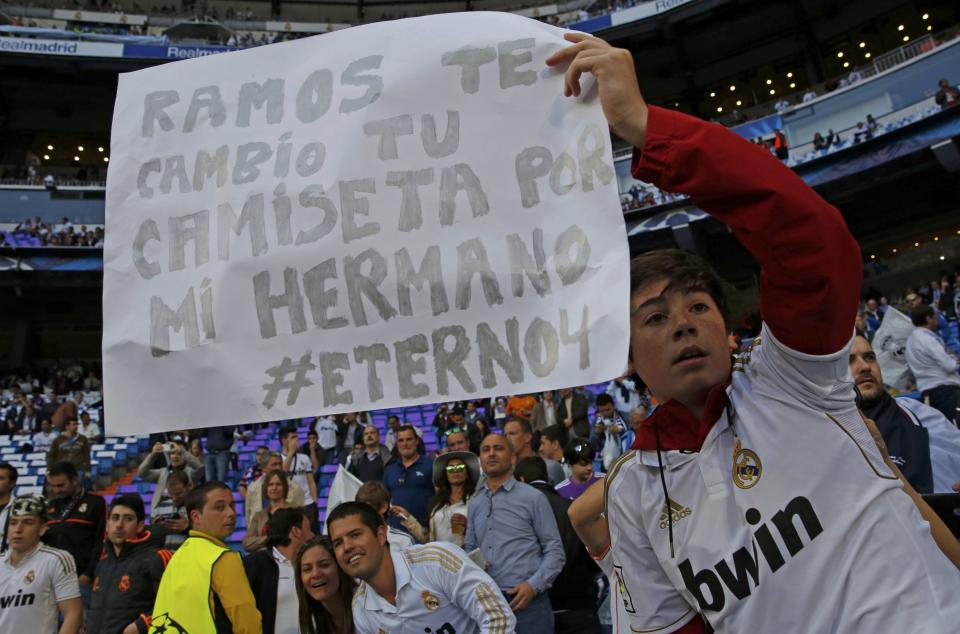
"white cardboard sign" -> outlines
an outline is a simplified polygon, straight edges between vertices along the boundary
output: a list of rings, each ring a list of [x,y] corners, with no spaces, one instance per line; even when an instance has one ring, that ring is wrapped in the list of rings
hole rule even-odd
[[[468,13],[378,23],[256,49],[167,64],[121,76],[114,115],[107,195],[103,349],[107,425],[116,434],[233,424],[550,389],[605,380],[624,371],[628,339],[628,253],[607,127],[594,88],[579,100],[562,96],[562,69],[547,69],[543,60],[566,43],[560,29],[507,13]]]

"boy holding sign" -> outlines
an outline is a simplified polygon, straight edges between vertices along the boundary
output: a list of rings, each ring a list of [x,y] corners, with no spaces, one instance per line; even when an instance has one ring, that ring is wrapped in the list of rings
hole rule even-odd
[[[761,264],[762,334],[745,354],[732,361],[726,345],[725,300],[719,280],[698,257],[679,251],[655,251],[636,258],[631,265],[631,358],[634,369],[663,405],[640,428],[633,448],[611,467],[606,483],[606,507],[621,597],[633,631],[703,632],[706,622],[718,632],[831,631],[953,631],[960,620],[960,574],[938,549],[920,515],[880,455],[858,413],[847,364],[862,268],[859,249],[838,213],[781,163],[724,128],[643,103],[631,54],[585,34],[567,34],[572,45],[548,58],[548,66],[567,64],[565,94],[579,97],[581,73],[595,76],[604,113],[614,132],[634,145],[633,175],[666,191],[687,193],[695,204],[729,226]]]

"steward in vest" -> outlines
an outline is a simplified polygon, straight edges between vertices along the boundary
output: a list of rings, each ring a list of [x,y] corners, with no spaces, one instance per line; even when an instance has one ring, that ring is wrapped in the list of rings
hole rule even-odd
[[[221,482],[213,481],[191,490],[185,503],[191,526],[189,536],[172,557],[162,578],[153,609],[150,634],[183,634],[261,634],[261,615],[256,606],[239,554],[229,549],[223,541],[233,533],[237,522],[232,491]]]
[[[144,530],[144,503],[138,495],[128,494],[115,497],[111,503],[107,521],[107,542],[103,553],[96,567],[87,630],[107,634],[145,634],[150,626],[153,603],[166,566],[172,556],[168,550],[160,550],[152,543],[152,533]]]

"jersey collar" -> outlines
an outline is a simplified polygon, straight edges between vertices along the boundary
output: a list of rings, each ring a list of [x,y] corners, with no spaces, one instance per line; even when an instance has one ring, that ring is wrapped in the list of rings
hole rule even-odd
[[[729,376],[724,382],[714,386],[708,393],[702,418],[697,419],[689,409],[675,400],[671,400],[659,406],[641,425],[632,445],[632,449],[657,450],[659,437],[659,449],[663,451],[677,450],[684,451],[700,451],[704,442],[729,403],[727,388],[731,385]]]
[[[395,552],[392,547],[389,552],[393,562],[396,581],[396,601],[399,603],[402,588],[409,584],[411,580],[411,572],[401,552]],[[366,610],[379,611],[389,613],[397,613],[398,607],[391,604],[381,596],[367,583],[364,598],[364,607]]]

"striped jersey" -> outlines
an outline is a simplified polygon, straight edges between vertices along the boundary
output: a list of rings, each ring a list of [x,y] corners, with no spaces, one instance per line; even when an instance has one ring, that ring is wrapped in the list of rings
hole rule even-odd
[[[699,452],[662,451],[663,483],[656,451],[638,450],[625,454],[611,468],[605,483],[612,561],[629,627],[621,631],[671,633],[702,613],[716,632],[956,632],[960,618],[960,573],[936,546],[927,524],[884,461],[856,409],[848,362],[849,346],[829,355],[817,356],[794,351],[777,341],[765,325],[760,338],[734,364],[727,408],[708,433]]]
[[[409,548],[401,552],[390,549],[396,577],[396,606],[381,597],[366,582],[359,585],[353,598],[353,612],[356,631],[361,634],[510,634],[514,632],[515,618],[507,602],[494,581],[457,546],[443,542],[434,542]]]
[[[66,551],[50,547],[41,543],[15,567],[11,562],[12,550],[8,550],[0,560],[0,633],[56,634],[58,627],[58,601],[80,597],[77,573],[73,557]]]

